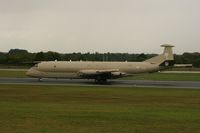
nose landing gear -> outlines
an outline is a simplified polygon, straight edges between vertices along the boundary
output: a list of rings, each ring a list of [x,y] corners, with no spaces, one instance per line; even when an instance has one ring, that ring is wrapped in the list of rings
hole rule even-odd
[[[38,78],[38,82],[42,82],[42,78]]]

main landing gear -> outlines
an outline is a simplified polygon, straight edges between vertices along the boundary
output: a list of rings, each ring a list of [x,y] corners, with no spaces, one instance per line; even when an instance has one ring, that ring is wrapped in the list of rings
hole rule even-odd
[[[105,77],[97,76],[99,77],[95,78],[95,83],[102,84],[108,83],[107,82],[107,78]]]

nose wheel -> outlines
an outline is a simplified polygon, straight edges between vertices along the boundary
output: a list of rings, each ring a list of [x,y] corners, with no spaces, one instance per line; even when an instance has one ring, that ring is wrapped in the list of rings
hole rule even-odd
[[[38,78],[38,82],[42,82],[42,78]]]

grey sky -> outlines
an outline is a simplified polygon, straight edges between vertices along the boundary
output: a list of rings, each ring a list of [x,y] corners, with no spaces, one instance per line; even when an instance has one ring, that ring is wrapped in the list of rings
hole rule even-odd
[[[7,51],[12,48],[21,48],[26,49],[32,52],[45,51],[54,51],[66,53],[69,52],[108,52],[151,53],[160,53],[162,49],[158,46],[164,43],[174,44],[176,46],[175,51],[176,53],[189,52],[200,52],[200,0],[0,0],[0,51]]]

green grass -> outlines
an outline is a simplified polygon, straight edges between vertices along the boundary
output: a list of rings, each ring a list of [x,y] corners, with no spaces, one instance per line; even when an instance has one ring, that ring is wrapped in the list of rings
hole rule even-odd
[[[153,80],[168,81],[200,81],[200,74],[196,73],[198,74],[194,73],[190,74],[191,73],[179,73],[175,74],[171,73],[153,73],[151,74],[140,74],[134,75],[136,76],[122,78],[122,79],[133,80]]]
[[[27,72],[25,71],[16,71],[18,70],[14,71],[4,70],[0,70],[0,77],[5,77],[12,78],[10,77],[18,78],[22,78],[26,77],[25,73]]]
[[[5,133],[69,133],[130,133],[196,133],[200,131],[200,90],[196,89],[168,89],[156,88],[158,89],[150,88],[123,88],[101,87],[95,87],[45,86],[13,85],[0,85],[0,132]]]

